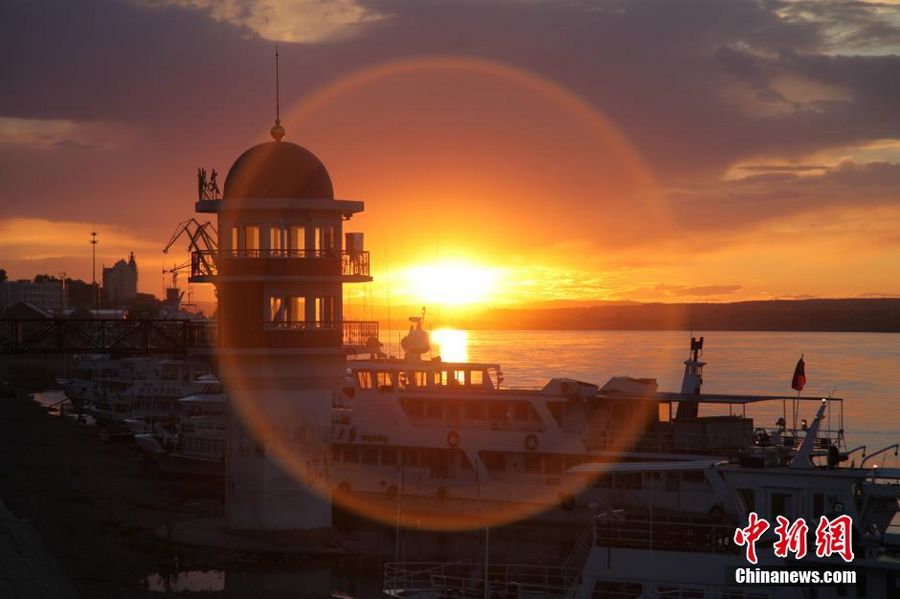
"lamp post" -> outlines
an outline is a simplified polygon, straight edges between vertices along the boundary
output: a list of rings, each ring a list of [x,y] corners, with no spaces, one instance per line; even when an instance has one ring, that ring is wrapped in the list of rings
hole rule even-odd
[[[92,246],[92,290],[94,297],[95,309],[99,311],[99,289],[97,288],[96,275],[96,246],[98,242],[96,231],[92,231],[90,243]]]

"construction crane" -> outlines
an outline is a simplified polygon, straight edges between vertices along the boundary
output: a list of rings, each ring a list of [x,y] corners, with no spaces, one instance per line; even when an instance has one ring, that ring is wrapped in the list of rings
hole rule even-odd
[[[190,218],[178,224],[169,241],[163,250],[163,253],[167,253],[178,240],[185,234],[188,238],[188,252],[198,251],[213,252],[218,250],[218,234],[211,222],[200,223],[194,218]]]
[[[162,252],[167,253],[185,235],[188,240],[188,252],[192,254],[192,259],[180,265],[173,266],[173,269],[164,270],[164,274],[169,273],[173,275],[173,289],[175,286],[178,272],[190,268],[193,274],[193,269],[198,269],[204,274],[211,274],[215,272],[215,257],[218,250],[218,234],[211,222],[200,223],[194,218],[190,218],[179,223]]]

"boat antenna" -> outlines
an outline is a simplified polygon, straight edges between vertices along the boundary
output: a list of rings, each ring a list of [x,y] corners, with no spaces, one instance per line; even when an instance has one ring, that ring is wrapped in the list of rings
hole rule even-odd
[[[280,105],[279,56],[278,45],[276,41],[275,48],[275,88],[276,119],[270,131],[271,135],[275,141],[280,141],[285,135],[285,128],[281,125],[280,116]]]

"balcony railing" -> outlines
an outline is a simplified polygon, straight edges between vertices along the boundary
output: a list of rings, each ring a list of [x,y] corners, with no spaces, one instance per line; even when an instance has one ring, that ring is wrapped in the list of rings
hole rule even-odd
[[[275,331],[342,331],[342,346],[347,347],[359,348],[370,346],[378,340],[379,330],[379,323],[375,321],[345,321],[341,322],[327,321],[271,321],[262,323],[264,330]]]
[[[236,250],[202,250],[192,252],[191,278],[200,278],[218,276],[222,260],[248,262],[245,266],[253,265],[249,261],[261,259],[290,261],[299,260],[341,260],[341,276],[355,276],[366,277],[370,276],[369,251],[354,251],[330,249],[240,249]],[[271,267],[271,262],[266,265]]]

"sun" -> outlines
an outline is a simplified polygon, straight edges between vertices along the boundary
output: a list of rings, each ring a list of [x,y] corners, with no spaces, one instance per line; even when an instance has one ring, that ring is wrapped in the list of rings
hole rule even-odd
[[[501,270],[465,261],[446,261],[430,264],[410,267],[405,272],[406,286],[414,300],[425,305],[463,306],[487,302],[497,290],[502,274]]]

